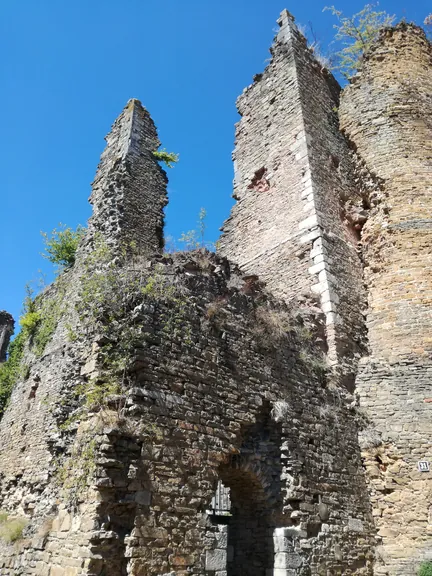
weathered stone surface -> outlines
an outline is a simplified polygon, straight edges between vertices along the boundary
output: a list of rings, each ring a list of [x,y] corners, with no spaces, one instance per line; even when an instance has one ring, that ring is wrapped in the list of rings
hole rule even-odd
[[[362,518],[367,528],[371,526],[357,440],[356,415],[299,356],[306,345],[295,330],[297,320],[291,319],[292,332],[283,346],[269,333],[263,341],[255,308],[290,312],[257,287],[251,296],[249,282],[228,261],[200,252],[160,260],[152,267],[142,266],[149,278],[156,274],[180,288],[187,310],[181,333],[164,329],[167,319],[178,314],[175,303],[161,297],[156,309],[143,295],[129,312],[142,332],[125,398],[122,419],[103,414],[79,425],[78,434],[92,432],[97,449],[93,484],[74,493],[75,503],[72,509],[66,499],[68,491],[56,482],[56,458],[61,460],[71,453],[75,435],[61,426],[74,404],[70,389],[86,379],[80,368],[88,361],[88,353],[80,357],[74,344],[63,347],[33,363],[40,377],[35,397],[29,402],[25,415],[16,399],[28,396],[31,380],[18,383],[10,407],[0,425],[3,480],[1,489],[2,505],[13,511],[28,502],[23,512],[33,518],[27,530],[30,536],[51,514],[52,520],[42,552],[28,547],[19,553],[2,547],[0,558],[13,558],[13,569],[3,559],[2,572],[8,576],[28,558],[41,562],[35,574],[41,574],[49,566],[82,570],[78,574],[92,574],[103,569],[107,575],[117,576],[127,569],[130,574],[162,574],[173,569],[202,575],[206,562],[226,558],[227,572],[243,565],[247,571],[272,569],[275,562],[272,532],[285,524],[293,547],[288,553],[300,558],[305,569],[343,569],[347,574],[367,553],[372,541],[368,532],[361,543],[344,530],[351,517]],[[226,533],[206,515],[219,478],[231,491],[232,510]],[[21,446],[30,446],[29,434],[40,439],[39,458],[29,462],[20,457]],[[330,533],[321,533],[317,523],[319,501],[328,504]],[[19,444],[5,429],[13,422],[22,429]],[[343,562],[337,561],[330,552],[337,542],[344,550]],[[22,428],[24,421],[43,425],[45,436],[35,428]],[[217,302],[221,302],[217,315],[206,313]],[[290,528],[293,522],[300,522],[303,530]],[[361,573],[371,572],[366,563]],[[59,326],[57,347],[62,333]]]
[[[40,295],[43,303],[67,302],[48,343],[38,355],[30,339],[25,346],[23,366],[0,426],[0,505],[9,515],[27,518],[22,540],[14,546],[0,542],[0,574],[46,576],[256,576],[365,575],[414,576],[421,559],[431,559],[431,473],[418,470],[417,462],[431,460],[432,365],[430,361],[430,275],[424,272],[429,259],[430,165],[431,47],[418,27],[404,25],[385,31],[374,50],[365,58],[363,70],[343,93],[340,114],[345,137],[338,130],[336,111],[340,90],[335,80],[316,61],[287,11],[283,11],[269,66],[242,95],[238,104],[242,119],[237,127],[235,195],[238,201],[223,233],[221,252],[242,266],[204,250],[161,256],[166,177],[153,155],[159,144],[152,119],[138,101],[131,100],[112,128],[91,193],[94,212],[76,264]],[[102,264],[91,272],[85,261],[100,238],[115,252],[108,269],[117,291],[103,310],[86,323],[90,310],[78,306],[85,275],[104,273]],[[333,368],[331,377],[321,361],[324,349]],[[369,348],[366,352],[366,295],[368,299]],[[131,242],[137,245],[138,258],[127,258]],[[111,312],[118,299],[122,303],[121,314]],[[357,396],[350,395],[356,375]]]
[[[92,186],[90,201],[93,207],[93,214],[88,223],[88,233],[84,241],[81,251],[89,249],[94,243],[96,234],[108,241],[112,247],[127,247],[132,242],[139,253],[157,253],[163,250],[163,209],[167,202],[166,188],[167,180],[166,174],[153,154],[160,146],[155,125],[148,112],[137,99],[131,99],[112,127],[111,131],[106,138],[107,146],[101,157],[96,176]]]
[[[4,311],[0,311],[0,362],[4,362],[6,359],[9,342],[14,330],[14,320],[12,316],[8,312]]]
[[[274,294],[289,301],[294,300],[304,293],[315,293],[325,314],[329,363],[336,366],[345,384],[352,390],[357,361],[365,349],[365,328],[362,313],[366,298],[363,289],[361,262],[357,250],[359,235],[345,217],[344,207],[346,198],[358,198],[358,186],[354,178],[356,172],[348,145],[338,128],[337,111],[340,87],[333,76],[316,61],[288,12],[284,11],[279,21],[280,30],[271,49],[272,59],[262,75],[243,92],[236,105],[242,117],[236,128],[234,196],[237,202],[224,226],[220,244],[220,252],[238,264],[247,273],[258,274]]]
[[[420,562],[431,557],[431,526],[429,512],[432,500],[432,474],[418,472],[418,460],[431,461],[432,406],[427,399],[432,397],[431,331],[432,321],[432,228],[429,221],[432,208],[432,120],[432,48],[423,31],[412,25],[400,24],[395,28],[384,31],[379,41],[366,56],[361,71],[344,91],[340,108],[341,127],[353,143],[359,155],[380,180],[381,190],[371,195],[369,215],[361,233],[369,304],[367,319],[370,356],[362,360],[356,383],[361,405],[369,420],[369,427],[360,435],[370,484],[374,517],[382,544],[378,554],[375,575],[416,575]]]

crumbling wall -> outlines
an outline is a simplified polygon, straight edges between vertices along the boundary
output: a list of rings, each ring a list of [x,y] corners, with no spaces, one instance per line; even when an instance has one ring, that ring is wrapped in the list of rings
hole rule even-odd
[[[418,462],[432,460],[430,439],[432,398],[431,364],[432,282],[432,222],[430,218],[432,207],[431,169],[432,146],[432,48],[421,28],[403,23],[392,29],[385,30],[378,42],[365,57],[361,70],[344,91],[340,108],[340,125],[368,167],[382,182],[382,191],[372,199],[369,217],[362,231],[362,248],[369,302],[367,320],[370,354],[363,362],[356,383],[362,406],[370,420],[370,428],[364,432],[363,443],[370,481],[375,518],[382,545],[376,568],[376,574],[414,575],[421,560],[432,557],[430,542],[432,473],[419,471]]]
[[[356,410],[327,387],[322,365],[314,364],[315,346],[302,338],[305,320],[313,331],[313,315],[300,320],[296,309],[284,331],[275,332],[276,321],[292,314],[257,287],[251,295],[250,281],[237,273],[225,260],[203,253],[162,260],[144,268],[149,280],[156,276],[174,286],[176,298],[158,296],[157,301],[142,294],[128,312],[131,324],[140,330],[126,387],[103,408],[77,420],[67,421],[77,404],[71,390],[92,381],[102,369],[106,338],[91,332],[86,350],[58,343],[58,360],[48,354],[32,365],[32,377],[16,386],[13,399],[0,425],[2,464],[1,507],[29,518],[24,540],[17,546],[0,546],[1,574],[54,574],[58,576],[105,575],[211,574],[228,570],[229,574],[263,574],[272,569],[285,576],[331,571],[346,574],[371,574],[372,525],[357,442]],[[219,479],[231,490],[232,512],[226,545],[212,534],[221,534],[208,512]],[[37,423],[47,430],[43,449],[51,454],[51,462],[28,450]],[[5,429],[21,423],[18,446]],[[91,466],[87,484],[80,484],[80,469]],[[179,314],[184,315],[178,330],[167,329]],[[109,345],[116,345],[116,327],[112,324]],[[14,460],[23,447],[26,458]],[[35,372],[40,380],[36,391],[33,384]],[[24,423],[22,397],[27,401]]]
[[[355,181],[355,169],[347,143],[338,129],[337,111],[340,88],[333,76],[320,65],[297,29],[290,14],[284,10],[279,21],[280,31],[271,50],[272,60],[262,75],[257,75],[254,84],[247,88],[238,101],[238,109],[242,117],[236,131],[234,198],[238,201],[224,226],[220,246],[221,253],[238,263],[248,274],[257,274],[275,295],[289,301],[304,293],[316,293],[326,317],[329,362],[337,366],[343,382],[352,392],[357,360],[364,353],[365,329],[362,313],[365,299],[362,280],[362,268],[357,249],[359,233],[348,219],[345,209],[346,200],[360,197],[360,187]]]
[[[42,318],[26,342],[19,378],[0,425],[0,506],[11,517],[25,518],[27,524],[18,543],[0,543],[0,572],[6,576],[21,574],[44,576],[124,575],[149,576],[199,574],[264,576],[270,570],[280,576],[306,576],[311,573],[371,574],[372,525],[357,440],[357,411],[344,394],[330,388],[318,341],[322,341],[322,312],[309,302],[288,308],[264,291],[256,276],[243,275],[225,259],[203,251],[166,258],[159,255],[147,258],[151,247],[159,247],[161,206],[165,198],[161,171],[151,153],[157,143],[134,135],[134,126],[142,127],[150,119],[139,103],[132,101],[116,122],[100,165],[93,192],[94,215],[76,263],[39,296],[35,305]],[[226,527],[208,511],[220,480],[230,492],[232,510]],[[128,209],[141,199],[139,222]]]
[[[131,99],[114,124],[106,139],[107,145],[102,155],[92,187],[90,202],[93,206],[93,214],[89,221],[87,238],[84,246],[94,243],[94,237],[97,232],[118,248],[128,246],[132,241],[140,253],[157,253],[163,250],[163,209],[167,202],[166,188],[167,180],[166,175],[153,154],[160,146],[155,125],[148,112],[137,99]]]
[[[4,311],[0,311],[0,362],[5,362],[7,355],[7,350],[9,342],[14,330],[14,321],[12,316],[8,312]]]

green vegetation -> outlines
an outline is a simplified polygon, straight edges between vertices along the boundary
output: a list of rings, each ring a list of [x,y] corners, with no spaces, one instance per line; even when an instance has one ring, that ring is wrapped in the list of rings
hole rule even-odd
[[[56,475],[56,483],[69,492],[69,500],[72,504],[76,504],[80,499],[81,493],[90,483],[94,475],[96,467],[96,450],[97,444],[94,434],[87,432],[80,437],[75,443],[69,458],[66,459],[62,465],[57,468]]]
[[[25,288],[26,296],[23,305],[23,312],[19,320],[19,323],[26,337],[33,337],[41,320],[41,316],[38,310],[37,310],[35,302],[33,298],[33,292],[28,283]]]
[[[65,308],[65,303],[64,298],[66,291],[66,287],[64,281],[59,277],[54,285],[55,293],[51,296],[47,296],[43,298],[36,298],[36,303],[40,305],[38,311],[39,321],[31,340],[31,348],[35,355],[39,357],[44,353],[46,346],[51,339]]]
[[[53,285],[54,293],[52,296],[47,295],[43,298],[39,297],[33,298],[32,290],[27,286],[26,289],[27,294],[23,306],[23,312],[19,322],[25,337],[29,342],[31,350],[38,356],[42,355],[57,326],[59,320],[64,310],[65,282],[59,277]]]
[[[7,361],[0,365],[0,419],[5,410],[14,386],[20,378],[25,380],[29,375],[29,367],[22,362],[26,345],[29,345],[29,349],[37,356],[42,355],[57,326],[59,319],[63,312],[65,288],[63,281],[59,278],[54,285],[56,290],[53,296],[41,299],[40,297],[33,298],[32,290],[27,285],[26,294],[23,306],[23,312],[19,321],[22,330],[9,345]]]
[[[75,389],[82,405],[75,415],[81,416],[114,404],[119,412],[123,407],[124,389],[128,382],[129,372],[137,345],[151,338],[151,334],[143,332],[141,322],[134,322],[133,312],[141,307],[149,306],[158,313],[162,332],[186,341],[190,340],[190,330],[188,320],[188,301],[178,288],[169,283],[156,269],[150,277],[139,263],[135,245],[130,244],[113,253],[102,238],[97,237],[93,252],[89,254],[83,264],[84,271],[80,279],[79,297],[76,304],[80,325],[75,332],[69,326],[68,333],[74,340],[86,333],[97,333],[101,341],[97,354],[97,377]]]
[[[395,15],[390,15],[384,11],[375,11],[376,5],[372,4],[367,4],[362,10],[350,17],[344,16],[341,10],[337,10],[334,6],[326,7],[323,10],[329,10],[338,19],[338,24],[333,25],[336,30],[335,39],[343,44],[344,47],[336,53],[337,65],[334,67],[339,70],[345,78],[350,79],[358,69],[364,54],[378,38],[380,30],[385,27],[390,26],[394,23]]]
[[[216,248],[216,243],[205,241],[205,235],[207,227],[206,220],[207,216],[207,212],[205,208],[201,208],[198,217],[197,228],[182,234],[178,241],[183,245],[183,251],[189,251],[196,250],[201,248],[205,248],[213,252]],[[174,247],[172,251],[176,251],[175,242]]]
[[[6,512],[0,512],[0,537],[3,541],[7,543],[11,543],[16,541],[22,538],[23,531],[27,524],[27,520],[21,517],[17,517],[9,518]]]
[[[76,252],[79,244],[86,231],[85,227],[78,226],[76,230],[61,224],[59,229],[52,230],[50,236],[46,233],[42,232],[46,253],[41,254],[52,263],[56,265],[61,269],[72,267],[75,261]]]
[[[179,155],[175,153],[171,152],[167,152],[165,148],[161,150],[153,152],[154,157],[159,161],[164,162],[168,168],[172,168],[174,164],[178,162],[179,160]]]
[[[19,322],[24,332],[30,335],[34,335],[36,331],[41,319],[40,314],[37,310],[33,312],[28,312],[20,318]]]
[[[428,561],[422,563],[419,569],[418,576],[432,576],[432,562]]]

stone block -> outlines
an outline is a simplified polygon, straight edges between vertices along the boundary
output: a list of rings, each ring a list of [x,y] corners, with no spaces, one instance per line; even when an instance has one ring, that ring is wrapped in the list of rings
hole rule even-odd
[[[348,529],[355,532],[364,532],[364,526],[363,522],[359,519],[353,518],[350,517],[348,523]]]
[[[218,549],[210,550],[206,551],[205,569],[211,571],[223,571],[226,569],[227,559],[227,554],[226,550]]]
[[[276,568],[291,569],[295,569],[300,567],[303,562],[301,556],[293,552],[291,553],[283,552],[279,552],[275,554],[274,567]]]
[[[151,502],[151,492],[147,491],[137,491],[135,495],[135,501],[140,505],[146,506],[150,506]]]

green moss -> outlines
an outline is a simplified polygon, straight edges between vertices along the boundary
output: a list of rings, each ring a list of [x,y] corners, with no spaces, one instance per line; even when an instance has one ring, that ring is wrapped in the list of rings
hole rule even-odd
[[[418,576],[432,576],[432,562],[427,561],[422,563],[419,569]]]

